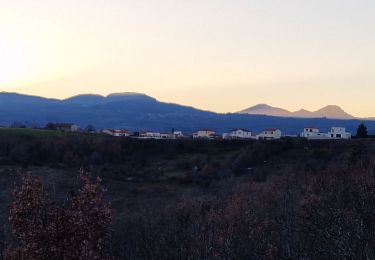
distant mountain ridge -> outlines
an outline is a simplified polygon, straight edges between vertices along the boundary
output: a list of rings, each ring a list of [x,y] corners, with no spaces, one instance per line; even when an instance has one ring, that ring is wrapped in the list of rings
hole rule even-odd
[[[45,126],[48,122],[71,123],[77,124],[83,128],[90,124],[94,125],[96,129],[110,128],[127,129],[137,131],[147,130],[168,132],[173,129],[180,130],[186,133],[191,133],[202,128],[209,128],[219,133],[223,133],[235,128],[246,128],[256,133],[268,128],[278,128],[286,134],[299,134],[306,125],[311,125],[321,128],[325,133],[331,126],[339,126],[346,127],[348,131],[355,133],[358,126],[362,120],[354,118],[346,119],[336,119],[322,118],[322,116],[333,112],[342,114],[341,110],[336,107],[329,107],[314,113],[318,113],[317,117],[301,118],[310,112],[303,110],[295,112],[300,116],[294,118],[289,116],[290,111],[274,108],[273,115],[263,115],[269,113],[268,105],[258,105],[254,111],[258,114],[236,113],[215,113],[177,104],[161,102],[145,94],[129,92],[113,94],[105,96],[90,94],[80,95],[61,100],[20,94],[16,93],[0,92],[0,126],[8,126],[15,122],[20,122],[30,125]],[[375,121],[365,120],[370,133],[375,133]]]
[[[344,111],[341,107],[334,105],[329,105],[320,109],[316,111],[309,111],[305,109],[301,109],[297,111],[293,112],[281,108],[275,107],[265,104],[258,104],[258,105],[245,109],[237,113],[243,114],[262,115],[283,117],[300,118],[319,118],[342,119],[355,119],[357,118]]]
[[[125,92],[123,93],[113,93],[106,96],[99,95],[95,94],[84,94],[78,95],[68,98],[61,100],[61,102],[66,103],[74,104],[89,105],[107,103],[117,101],[129,101],[133,100],[138,101],[136,100],[151,101],[155,101],[157,100],[153,98],[144,94],[132,92]]]

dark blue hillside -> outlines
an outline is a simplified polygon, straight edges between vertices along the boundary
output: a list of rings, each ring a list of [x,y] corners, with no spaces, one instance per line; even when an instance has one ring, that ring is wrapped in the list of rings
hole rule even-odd
[[[0,93],[0,125],[9,125],[15,121],[33,124],[44,125],[49,122],[72,122],[84,127],[89,124],[93,124],[97,129],[106,128],[124,128],[134,130],[144,130],[169,131],[173,128],[187,132],[193,132],[200,128],[210,128],[220,133],[226,132],[233,128],[247,128],[255,132],[271,127],[280,128],[285,134],[298,134],[304,126],[311,125],[319,127],[325,132],[332,126],[342,126],[347,128],[350,132],[355,133],[360,120],[340,120],[320,118],[312,119],[291,118],[241,114],[221,114],[200,110],[190,107],[160,102],[151,97],[141,94],[134,93],[114,94],[107,97],[95,95],[81,95],[64,100],[48,99],[11,93]],[[365,121],[371,134],[375,132],[375,121]]]

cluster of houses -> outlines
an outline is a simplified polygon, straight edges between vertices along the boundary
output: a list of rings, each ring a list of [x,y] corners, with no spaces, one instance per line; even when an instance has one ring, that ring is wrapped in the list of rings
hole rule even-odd
[[[121,129],[105,129],[101,131],[101,133],[117,137],[125,137],[141,139],[178,139],[182,138],[205,139],[220,139],[229,140],[233,139],[244,140],[272,140],[279,139],[283,137],[298,137],[305,138],[309,140],[319,140],[342,139],[351,139],[351,133],[347,132],[345,127],[331,127],[330,132],[321,132],[319,128],[313,126],[309,126],[304,128],[302,132],[298,135],[284,135],[280,129],[272,128],[266,129],[257,134],[244,128],[232,129],[229,133],[225,133],[221,135],[210,129],[202,129],[195,132],[191,135],[186,135],[181,131],[176,131],[173,129],[169,132],[163,132],[143,131],[139,132]],[[83,131],[78,125],[71,123],[55,123],[49,122],[43,129],[54,130],[64,132],[78,132],[82,131],[90,133],[96,133],[94,126],[88,125]],[[18,128],[23,128],[18,123],[14,123],[11,127]]]
[[[269,140],[280,139],[282,136],[282,132],[280,129],[274,128],[264,129],[261,133],[257,134],[254,134],[250,131],[246,129],[234,129],[229,133],[224,133],[222,137],[224,139],[246,139],[265,140]]]
[[[330,132],[326,133],[321,132],[319,128],[315,127],[305,127],[299,137],[308,139],[309,140],[316,140],[339,139],[351,139],[351,133],[347,132],[345,127],[331,127]],[[245,139],[268,140],[279,139],[283,136],[281,130],[274,128],[270,128],[272,129],[267,129],[258,134],[254,135],[249,131],[245,129],[235,129],[228,133],[223,134],[223,139]]]
[[[167,133],[154,132],[150,131],[137,132],[126,130],[106,129],[102,131],[102,133],[118,137],[129,137],[141,139],[174,139],[181,138],[185,137],[181,131],[176,131],[172,130],[171,132]]]
[[[305,127],[303,131],[300,135],[300,137],[303,137],[311,140],[338,139],[350,139],[352,134],[345,131],[347,130],[343,127],[332,127],[330,131],[327,133],[320,132],[320,129],[315,127]]]
[[[330,132],[326,133],[321,132],[319,128],[315,127],[305,127],[302,132],[299,136],[289,136],[292,137],[298,137],[305,138],[309,140],[316,140],[339,139],[351,139],[351,133],[347,132],[345,127],[331,127]],[[223,134],[223,139],[245,139],[266,140],[270,140],[279,139],[283,136],[281,130],[274,128],[270,128],[272,129],[267,129],[258,134],[254,135],[249,131],[245,129],[235,129],[228,133]]]
[[[261,133],[256,134],[246,129],[232,129],[229,133],[225,133],[220,136],[215,131],[208,129],[202,129],[193,133],[192,138],[195,139],[228,139],[251,140],[249,139],[258,140],[272,140],[279,139],[285,136],[280,129],[274,128],[264,129]],[[185,135],[180,131],[173,130],[170,132],[164,133],[148,131],[140,132],[134,132],[126,130],[106,129],[101,132],[109,135],[119,137],[129,137],[141,139],[172,139],[187,138],[192,137]],[[320,132],[320,129],[315,127],[305,127],[299,137],[305,138],[311,140],[343,139],[351,139],[351,133],[347,132],[344,127],[332,127],[330,131],[327,133]],[[299,136],[291,136],[295,138]]]

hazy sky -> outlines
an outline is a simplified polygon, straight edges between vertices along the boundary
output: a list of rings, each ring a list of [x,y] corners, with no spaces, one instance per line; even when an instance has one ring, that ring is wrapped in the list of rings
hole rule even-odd
[[[133,91],[146,93],[163,101],[179,103],[220,112],[233,112],[258,103],[267,103],[293,110],[301,108],[316,109],[328,104],[337,104],[357,116],[375,116],[375,0],[112,0],[0,0],[0,91],[12,91],[61,98],[81,93],[107,94],[113,92]]]

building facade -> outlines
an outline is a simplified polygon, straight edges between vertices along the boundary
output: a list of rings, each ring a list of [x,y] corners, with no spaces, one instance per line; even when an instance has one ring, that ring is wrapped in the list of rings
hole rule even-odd
[[[196,139],[215,139],[216,137],[216,133],[214,131],[207,129],[203,129],[198,131],[194,133],[193,134],[193,138]]]
[[[254,138],[256,137],[252,136],[252,132],[246,129],[234,129],[229,133],[223,134],[223,139],[256,139]]]
[[[327,133],[321,133],[319,128],[315,127],[305,127],[303,131],[300,135],[300,137],[310,139],[308,140],[319,139],[327,139],[329,138]]]
[[[303,131],[300,135],[300,137],[306,138],[309,140],[316,140],[337,139],[350,139],[351,137],[351,133],[347,132],[346,133],[346,128],[342,127],[332,127],[328,133],[322,133],[318,128],[312,127],[305,127]]]
[[[347,132],[346,133],[346,128],[342,127],[332,127],[330,132],[328,134],[331,139],[350,139],[351,137],[351,133]]]
[[[274,128],[269,128],[271,129],[266,129],[256,136],[258,140],[269,140],[280,139],[282,137],[282,133],[280,129]]]

